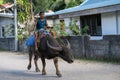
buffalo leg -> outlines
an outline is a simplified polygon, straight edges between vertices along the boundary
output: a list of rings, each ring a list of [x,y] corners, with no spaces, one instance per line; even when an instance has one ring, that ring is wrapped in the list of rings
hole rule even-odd
[[[31,69],[31,65],[33,53],[31,49],[31,46],[29,49],[29,63],[27,69],[30,70]]]
[[[46,70],[45,69],[46,65],[45,58],[41,58],[42,62],[43,69],[42,70],[42,75],[46,75]]]
[[[37,62],[39,57],[36,55],[35,54],[34,61],[36,69],[35,70],[36,72],[40,72],[40,70],[39,70]]]
[[[56,74],[59,78],[60,77],[62,76],[59,70],[58,65],[58,58],[55,58],[53,59],[56,70]]]

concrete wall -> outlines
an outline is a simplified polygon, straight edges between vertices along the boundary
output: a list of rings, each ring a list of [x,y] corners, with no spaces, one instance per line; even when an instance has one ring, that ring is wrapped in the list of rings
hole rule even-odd
[[[100,59],[115,60],[120,61],[120,35],[107,35],[109,36],[105,35],[107,36],[103,36],[103,40],[89,40],[91,39],[87,36],[75,36],[65,37],[62,39],[67,38],[71,44],[71,48],[73,53],[75,57],[80,58],[93,58]]]
[[[14,51],[15,47],[15,43],[14,45],[15,39],[13,38],[0,38],[0,48],[11,51]]]
[[[102,23],[102,35],[112,35],[117,34],[117,30],[116,17],[116,13],[114,12],[110,12],[112,13],[104,13],[101,15]]]
[[[26,40],[19,40],[18,43],[18,51],[23,52],[28,52],[28,49],[25,43]]]
[[[107,35],[102,37],[104,38],[101,40],[90,40],[90,37],[88,36],[71,36],[63,37],[60,39],[68,39],[71,45],[71,49],[73,54],[76,58],[87,58],[102,59],[113,60],[120,61],[120,35]],[[23,51],[23,52],[27,51],[27,47],[25,46],[25,42],[23,41],[19,41],[19,51]]]

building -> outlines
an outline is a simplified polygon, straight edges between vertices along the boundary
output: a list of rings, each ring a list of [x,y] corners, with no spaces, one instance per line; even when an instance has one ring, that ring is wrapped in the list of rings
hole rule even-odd
[[[62,10],[58,11],[51,15],[46,16],[50,18],[53,19],[54,24],[55,23],[61,22],[59,21],[64,20],[66,26],[69,26],[69,23],[74,20],[78,20],[78,23],[77,24],[81,27],[79,28],[84,28],[86,25],[89,26],[90,31],[89,35],[91,36],[91,39],[102,39],[103,35],[119,35],[120,33],[120,0],[88,0],[84,1],[81,5],[75,7]]]
[[[15,35],[14,20],[13,7],[14,5],[10,3],[6,3],[8,4],[4,4],[0,6],[0,48],[8,50],[10,50],[14,51],[15,49]]]

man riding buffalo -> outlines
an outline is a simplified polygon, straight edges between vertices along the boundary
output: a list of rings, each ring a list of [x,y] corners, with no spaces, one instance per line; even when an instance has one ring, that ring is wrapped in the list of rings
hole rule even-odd
[[[62,76],[58,68],[58,57],[62,58],[64,60],[69,63],[73,63],[73,56],[71,52],[70,45],[69,41],[67,40],[64,41],[67,43],[61,44],[52,36],[45,30],[45,26],[48,26],[47,23],[46,19],[44,17],[44,12],[41,12],[39,13],[40,17],[36,22],[36,26],[35,28],[37,29],[37,33],[35,33],[35,45],[27,47],[29,48],[29,63],[27,68],[29,69],[27,70],[31,69],[31,63],[32,57],[34,54],[34,59],[36,70],[36,72],[39,72],[40,71],[38,67],[37,62],[38,58],[41,58],[42,63],[43,67],[42,72],[43,75],[46,75],[46,71],[45,68],[46,64],[45,59],[53,59],[56,70],[56,75],[60,77]]]
[[[39,35],[39,31],[41,31],[45,29],[46,27],[47,26],[48,26],[46,18],[45,20],[45,16],[44,12],[40,12],[39,14],[40,18],[38,18],[35,24],[36,24],[35,28],[33,29],[38,31],[35,33],[35,49],[38,50],[38,38],[40,34]]]

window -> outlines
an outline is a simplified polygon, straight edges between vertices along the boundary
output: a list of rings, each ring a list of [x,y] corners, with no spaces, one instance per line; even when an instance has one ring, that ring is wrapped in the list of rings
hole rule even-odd
[[[6,36],[5,35],[5,30],[3,26],[2,27],[2,37]]]
[[[0,37],[14,37],[14,25],[12,24],[8,24],[10,25],[5,25],[4,27],[4,25],[0,27]]]
[[[92,36],[101,36],[102,35],[101,22],[101,14],[94,14],[96,15],[82,16],[80,17],[81,27],[81,28],[85,28],[83,27],[88,26],[88,29],[87,34],[91,35]]]

